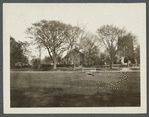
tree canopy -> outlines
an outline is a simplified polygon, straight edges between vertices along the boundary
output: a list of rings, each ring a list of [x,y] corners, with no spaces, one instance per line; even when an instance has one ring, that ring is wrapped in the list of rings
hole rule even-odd
[[[119,50],[118,54],[121,56],[123,56],[130,60],[131,60],[132,63],[134,63],[135,56],[134,55],[134,48],[136,47],[133,47],[137,45],[137,43],[136,36],[131,33],[128,33],[128,34],[124,36],[119,38],[118,43],[118,52]]]
[[[97,29],[97,33],[99,37],[100,46],[104,46],[107,51],[108,51],[110,58],[110,63],[112,69],[112,65],[115,57],[118,50],[118,40],[119,38],[124,36],[126,32],[126,30],[122,29],[119,28],[112,25],[105,25],[101,27],[102,28]]]
[[[28,63],[28,59],[27,56],[25,56],[26,47],[25,49],[26,45],[27,44],[19,41],[17,42],[14,38],[10,37],[10,66],[11,68],[15,67],[15,63],[19,62],[24,63]]]
[[[101,28],[97,29],[97,32],[98,36],[89,33],[85,33],[84,29],[82,29],[78,26],[74,26],[57,21],[50,20],[50,21],[45,20],[41,20],[41,21],[34,23],[33,23],[31,27],[27,28],[26,33],[27,34],[29,38],[33,39],[38,48],[45,48],[48,52],[50,59],[53,63],[53,68],[56,69],[56,64],[61,62],[61,57],[66,50],[68,54],[69,53],[71,52],[71,54],[72,58],[75,58],[75,52],[72,50],[77,50],[83,52],[86,62],[89,65],[98,64],[99,58],[100,60],[99,54],[100,48],[104,47],[106,51],[109,54],[104,59],[108,61],[110,60],[110,64],[111,68],[114,61],[115,61],[116,55],[121,55],[125,53],[127,53],[127,57],[132,58],[133,58],[134,54],[134,45],[136,37],[130,33],[127,33],[125,29],[123,28],[119,28],[115,26],[111,25],[103,25]],[[73,59],[73,63],[77,60]],[[101,59],[103,59],[102,56]],[[74,66],[75,68],[75,63]]]
[[[66,51],[66,46],[67,40],[66,35],[68,35],[68,29],[67,25],[61,22],[57,21],[51,21],[41,20],[40,22],[34,23],[33,22],[32,27],[28,28],[26,32],[29,36],[31,38],[33,38],[37,45],[40,45],[38,46],[46,48],[48,52],[50,57],[53,62],[54,65],[53,68],[56,69],[57,57],[65,51]]]
[[[97,37],[97,36],[90,33],[88,33],[83,37],[82,42],[82,44],[83,52],[85,56],[86,60],[85,58],[85,63],[89,66],[94,65],[98,63],[99,53],[99,49],[97,45],[98,38]]]

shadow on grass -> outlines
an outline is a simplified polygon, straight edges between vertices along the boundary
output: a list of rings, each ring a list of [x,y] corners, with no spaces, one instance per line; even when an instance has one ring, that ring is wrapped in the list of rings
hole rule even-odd
[[[122,106],[123,107],[136,106],[140,106],[140,93],[138,92],[133,92],[130,90],[126,91],[120,90],[111,90],[111,92],[97,92],[93,95],[82,95],[76,94],[70,93],[72,94],[67,94],[63,92],[63,89],[59,88],[45,88],[41,89],[37,88],[27,88],[29,89],[17,90],[11,90],[11,107],[118,107]]]

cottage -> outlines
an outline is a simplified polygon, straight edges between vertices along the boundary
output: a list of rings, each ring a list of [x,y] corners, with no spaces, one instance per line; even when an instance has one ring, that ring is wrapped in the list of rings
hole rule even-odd
[[[84,54],[77,49],[74,49],[68,53],[64,58],[62,58],[61,64],[68,64],[73,65],[77,67],[77,66],[81,66],[83,64],[84,58]]]

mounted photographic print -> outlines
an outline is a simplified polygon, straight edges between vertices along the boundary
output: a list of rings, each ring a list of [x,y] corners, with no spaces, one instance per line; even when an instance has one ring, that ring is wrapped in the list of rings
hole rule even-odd
[[[4,91],[4,113],[9,114],[55,114],[72,113],[101,114],[120,113],[118,114],[139,113],[146,113],[147,109],[147,95],[146,56],[146,3],[70,3],[66,4],[62,3],[3,3],[3,69],[4,75],[3,79]]]

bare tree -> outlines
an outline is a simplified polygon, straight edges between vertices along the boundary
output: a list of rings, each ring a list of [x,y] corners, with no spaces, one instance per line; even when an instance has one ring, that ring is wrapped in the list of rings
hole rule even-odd
[[[123,27],[123,29],[120,29],[112,25],[105,25],[103,26],[99,29],[97,29],[97,33],[99,37],[99,41],[101,45],[102,46],[106,47],[104,48],[107,49],[108,52],[110,57],[110,68],[112,69],[113,62],[115,57],[118,50],[118,38],[123,37],[125,35],[126,31]]]
[[[28,28],[26,31],[26,32],[29,36],[29,37],[34,39],[35,43],[41,47],[46,48],[52,61],[53,61],[53,69],[56,69],[57,59],[58,56],[63,53],[66,49],[66,39],[67,25],[61,22],[57,21],[53,21],[41,20],[40,22],[34,23],[33,22],[32,27]]]

